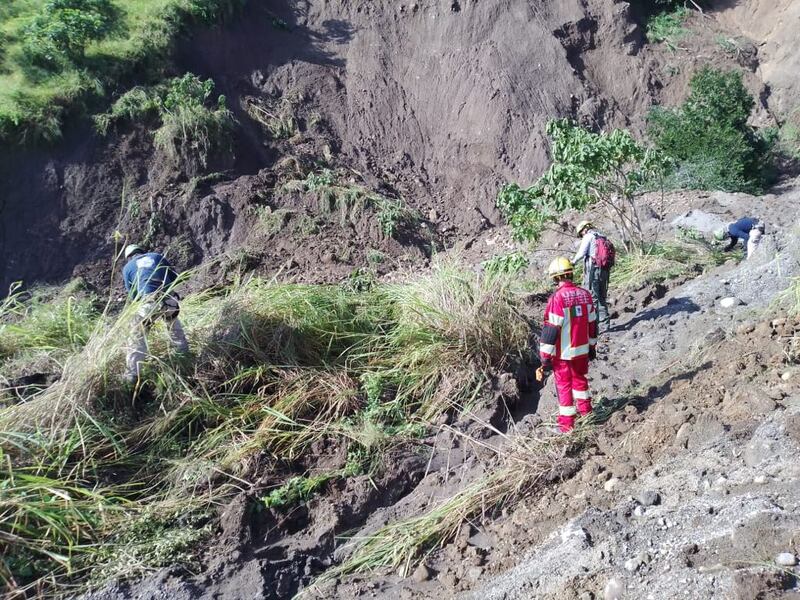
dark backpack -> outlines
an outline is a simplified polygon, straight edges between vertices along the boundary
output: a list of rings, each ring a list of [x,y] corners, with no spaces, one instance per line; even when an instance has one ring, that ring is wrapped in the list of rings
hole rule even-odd
[[[595,255],[593,258],[594,264],[598,267],[604,269],[609,269],[613,267],[615,263],[615,249],[613,243],[604,236],[596,233],[595,240]]]

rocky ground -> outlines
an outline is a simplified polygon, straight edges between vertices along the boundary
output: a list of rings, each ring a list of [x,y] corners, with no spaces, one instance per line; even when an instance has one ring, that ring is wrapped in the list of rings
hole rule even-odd
[[[794,226],[798,188],[793,183],[765,199],[717,194],[696,200],[693,211],[684,211],[676,201],[674,226],[714,227],[730,209],[757,211],[772,222],[772,233],[750,262],[732,262],[687,281],[667,284],[653,301],[652,287],[635,296],[635,312],[625,312],[625,302],[616,302],[618,316],[611,331],[603,337],[601,354],[594,368],[592,387],[601,405],[624,403],[582,452],[564,459],[570,466],[567,480],[544,489],[512,512],[467,526],[453,543],[431,556],[412,578],[393,577],[344,583],[335,591],[341,597],[417,598],[450,597],[505,599],[520,598],[757,598],[792,597],[800,521],[796,495],[800,470],[797,466],[800,374],[794,356],[798,323],[777,308],[779,294],[800,271]],[[536,435],[542,419],[549,420],[557,409],[552,385],[544,387],[537,408],[510,425],[512,435]],[[464,465],[457,465],[451,475],[469,480]]]

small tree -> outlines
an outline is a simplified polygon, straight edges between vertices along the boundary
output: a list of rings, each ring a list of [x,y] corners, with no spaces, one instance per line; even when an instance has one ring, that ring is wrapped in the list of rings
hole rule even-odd
[[[101,39],[111,31],[116,15],[116,9],[110,0],[47,0],[42,9],[24,29],[25,39],[23,46],[23,54],[34,64],[48,69],[61,68],[66,64],[75,63],[83,58],[86,46],[92,41]]]
[[[614,224],[626,249],[645,246],[644,234],[636,202],[636,195],[646,182],[657,179],[663,171],[664,163],[660,154],[637,143],[628,131],[615,129],[609,133],[593,133],[565,119],[550,121],[546,130],[552,141],[552,165],[531,187],[524,189],[515,184],[506,185],[499,194],[497,205],[511,226],[514,236],[521,240],[536,240],[546,223],[554,220],[567,209],[584,210],[595,204],[601,205],[606,209]]]

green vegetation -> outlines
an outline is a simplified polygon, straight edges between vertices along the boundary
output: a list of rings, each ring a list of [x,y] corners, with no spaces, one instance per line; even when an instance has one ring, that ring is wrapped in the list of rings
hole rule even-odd
[[[82,282],[77,280],[62,290],[40,289],[29,292],[22,292],[19,285],[14,285],[0,306],[0,361],[4,362],[22,357],[25,353],[35,350],[63,356],[80,349],[87,341],[92,331],[93,320],[97,317],[96,299],[81,293]]]
[[[9,383],[42,373],[51,378],[60,373],[65,360],[84,346],[92,334],[95,321],[99,315],[97,299],[82,290],[82,282],[77,280],[60,290],[42,288],[24,293],[18,285],[12,286],[8,296],[0,304],[0,375]],[[0,407],[18,402],[41,391],[43,383],[19,387],[11,386],[0,395]]]
[[[611,271],[611,285],[617,290],[637,290],[651,284],[658,283],[686,275],[700,273],[708,269],[722,264],[730,258],[741,257],[741,253],[724,253],[701,238],[685,238],[674,241],[649,244],[642,252],[625,252],[618,254],[615,268]]]
[[[648,19],[646,32],[648,41],[652,43],[658,43],[663,42],[673,51],[678,49],[678,42],[690,32],[683,26],[689,15],[689,11],[684,5],[671,10],[667,10],[653,15]]]
[[[112,124],[122,121],[136,121],[155,117],[159,123],[154,135],[155,145],[174,163],[198,160],[204,168],[210,155],[229,148],[235,121],[232,114],[226,107],[225,96],[218,96],[215,102],[210,102],[214,87],[213,80],[202,80],[193,74],[188,73],[153,88],[135,88],[122,96],[113,104],[109,112],[95,117],[97,130],[104,135]]]
[[[386,255],[379,250],[372,248],[368,249],[366,254],[367,262],[372,265],[377,265],[383,263],[386,259]]]
[[[490,259],[482,263],[483,268],[488,274],[495,275],[515,275],[525,270],[529,267],[530,263],[527,253],[518,251],[508,253],[494,256]]]
[[[789,287],[778,295],[775,303],[786,310],[790,315],[795,316],[800,315],[800,277],[792,277]]]
[[[267,508],[285,508],[310,499],[334,476],[332,475],[319,475],[311,477],[293,477],[280,487],[273,490],[266,496],[262,500]]]
[[[795,108],[789,115],[787,119],[779,129],[778,138],[778,147],[781,152],[787,156],[795,160],[800,160],[800,109]]]
[[[23,29],[22,55],[24,60],[35,66],[48,70],[57,71],[76,66],[85,58],[85,51],[88,44],[103,38],[110,32],[118,17],[115,6],[108,0],[46,0],[41,8]]]
[[[413,227],[419,220],[417,213],[407,207],[401,199],[389,198],[369,190],[351,181],[342,181],[344,174],[330,169],[320,169],[322,170],[309,172],[304,179],[295,179],[283,184],[281,191],[286,192],[297,191],[312,192],[316,195],[320,214],[338,214],[340,223],[343,227],[349,222],[355,224],[367,208],[373,208],[381,231],[387,237],[395,237],[404,229]]]
[[[0,557],[0,574],[6,590],[43,589],[55,594],[66,585],[82,585],[112,576],[123,578],[175,561],[191,561],[192,545],[209,534],[208,515],[242,486],[265,457],[286,466],[318,439],[346,447],[348,465],[334,476],[349,477],[379,469],[385,449],[420,435],[444,412],[466,411],[493,372],[526,348],[529,329],[517,306],[518,298],[508,279],[482,276],[443,264],[429,274],[405,283],[325,286],[268,283],[253,278],[230,289],[191,295],[183,300],[182,311],[195,357],[192,365],[171,356],[162,323],[154,329],[150,346],[156,358],[146,368],[132,408],[129,389],[121,382],[125,341],[137,307],[133,304],[117,317],[86,310],[73,319],[72,332],[55,337],[63,366],[61,379],[25,402],[0,410]],[[277,474],[264,503],[276,509],[319,493],[325,478]],[[20,297],[10,315],[18,331],[33,331],[26,321],[38,313]],[[0,329],[0,347],[22,348],[39,342],[20,343],[18,333]]]
[[[52,141],[60,137],[65,115],[80,113],[105,98],[108,92],[124,85],[135,72],[151,79],[159,77],[168,65],[168,55],[173,39],[189,24],[216,22],[244,4],[245,0],[5,0],[0,12],[0,139],[16,142]]]
[[[547,222],[553,221],[566,210],[585,210],[596,203],[608,210],[613,217],[621,239],[628,248],[635,246],[643,247],[644,239],[635,196],[645,185],[659,179],[665,165],[659,154],[636,142],[628,131],[621,130],[593,133],[565,119],[548,122],[547,131],[552,140],[552,164],[539,180],[526,189],[514,184],[505,185],[499,193],[497,205],[512,228],[513,235],[520,240],[536,240]]]
[[[648,118],[648,133],[658,149],[675,161],[675,167],[667,178],[667,185],[674,188],[711,189],[759,193],[770,180],[772,173],[772,154],[773,136],[760,134],[746,123],[755,103],[742,81],[741,72],[725,72],[705,67],[694,75],[690,83],[691,93],[682,106],[672,109],[654,107]]]

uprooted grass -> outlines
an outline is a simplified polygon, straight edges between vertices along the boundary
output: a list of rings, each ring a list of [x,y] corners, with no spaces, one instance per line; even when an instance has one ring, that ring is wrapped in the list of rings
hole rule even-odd
[[[85,345],[65,360],[61,380],[27,402],[0,411],[1,447],[9,470],[0,474],[0,523],[3,578],[7,590],[36,589],[61,590],[66,582],[85,583],[90,567],[95,582],[105,576],[124,577],[187,555],[187,547],[197,539],[174,534],[186,524],[174,514],[203,514],[242,488],[249,489],[248,478],[257,464],[261,473],[272,464],[288,464],[318,438],[334,439],[348,446],[359,464],[337,475],[344,476],[374,462],[369,457],[406,436],[415,436],[442,413],[468,406],[492,370],[499,369],[528,343],[528,325],[517,309],[517,298],[507,278],[481,276],[444,264],[425,276],[403,283],[379,285],[357,292],[342,286],[278,284],[254,279],[230,289],[188,296],[181,309],[195,356],[191,365],[169,355],[165,333],[157,328],[151,336],[153,356],[164,357],[147,365],[132,408],[130,392],[121,383],[125,339],[137,309],[131,305],[116,320],[100,321]],[[27,518],[18,473],[53,481],[47,493],[61,499],[57,513],[74,537],[62,540],[59,553],[45,546],[47,524],[19,527]],[[127,520],[140,537],[131,541],[119,535],[117,515]],[[276,507],[284,501],[302,501],[304,494],[275,494]],[[81,501],[94,502],[91,512],[83,512]],[[156,514],[161,526],[146,527]],[[134,558],[122,546],[139,548]],[[276,473],[275,485],[287,477]]]
[[[492,430],[501,441],[499,445],[488,445],[451,428],[452,435],[459,435],[496,453],[494,461],[487,463],[485,470],[488,474],[478,478],[464,487],[452,496],[433,500],[429,509],[424,514],[386,525],[365,538],[352,538],[342,552],[347,557],[344,561],[325,572],[307,591],[311,592],[330,581],[356,572],[370,572],[387,568],[406,576],[431,553],[440,548],[453,539],[463,523],[495,512],[530,494],[536,487],[553,478],[558,466],[568,451],[573,451],[592,436],[595,424],[606,419],[610,413],[609,407],[599,406],[593,416],[581,420],[571,436],[544,433],[539,436],[524,436],[503,433],[481,420],[481,425]]]
[[[597,425],[606,421],[614,412],[634,399],[632,392],[613,401],[603,400],[596,402],[592,415],[580,419],[569,436],[552,433],[553,427],[542,431],[537,435],[518,435],[513,432],[504,433],[474,416],[474,420],[493,432],[498,443],[487,444],[453,428],[448,428],[452,435],[463,437],[469,443],[479,445],[495,454],[484,466],[484,475],[478,477],[451,496],[431,499],[429,509],[423,514],[387,524],[368,536],[361,538],[351,538],[340,552],[346,559],[325,572],[307,591],[310,597],[328,582],[353,573],[372,572],[387,569],[406,577],[433,552],[443,547],[454,538],[464,522],[472,521],[510,507],[548,482],[560,477],[562,472],[559,465],[594,439]],[[665,376],[667,369],[656,375],[656,380]]]
[[[325,215],[339,214],[339,223],[343,226],[349,222],[356,223],[366,209],[371,208],[375,211],[380,230],[387,237],[394,237],[402,230],[412,228],[419,222],[420,218],[417,212],[411,209],[400,198],[390,198],[367,189],[351,180],[347,182],[345,173],[326,169],[315,172],[309,172],[304,179],[295,179],[285,182],[281,187],[281,191],[286,192],[301,191],[316,194],[319,212]]]

